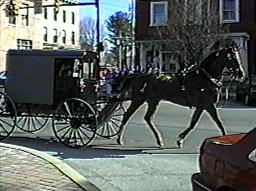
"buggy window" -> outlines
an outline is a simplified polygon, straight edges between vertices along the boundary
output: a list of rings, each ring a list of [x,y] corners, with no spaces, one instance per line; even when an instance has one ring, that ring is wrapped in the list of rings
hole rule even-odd
[[[84,62],[83,65],[83,78],[86,79],[95,79],[95,73],[96,67],[95,69],[95,64],[91,62]]]

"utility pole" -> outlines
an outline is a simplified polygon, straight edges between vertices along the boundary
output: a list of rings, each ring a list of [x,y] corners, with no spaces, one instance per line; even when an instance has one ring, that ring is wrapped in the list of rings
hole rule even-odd
[[[134,34],[133,30],[134,26],[134,0],[131,0],[131,30],[130,28],[132,35],[131,39],[129,39],[129,42],[131,43],[129,43],[131,47],[130,48],[130,61],[129,65],[130,65],[129,67],[131,70],[133,65],[134,67],[134,61],[133,57],[134,53]]]
[[[95,0],[96,12],[96,42],[97,40],[96,48],[96,52],[98,56],[96,66],[96,78],[99,79],[100,77],[99,75],[101,58],[100,54],[101,50],[100,45],[100,17],[99,13],[100,15],[99,4],[99,0]]]
[[[96,36],[97,46],[100,42],[100,17],[99,13],[100,15],[99,8],[99,0],[95,0],[96,12],[97,12],[96,19],[96,34],[97,32]]]

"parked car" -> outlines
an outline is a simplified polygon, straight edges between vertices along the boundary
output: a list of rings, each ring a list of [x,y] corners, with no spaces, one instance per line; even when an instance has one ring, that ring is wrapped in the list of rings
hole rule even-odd
[[[0,86],[4,87],[3,86],[5,85],[6,81],[6,76],[7,72],[5,71],[1,71],[0,74]]]
[[[230,135],[208,138],[204,141],[201,147],[199,160],[199,164],[200,172],[192,175],[192,181],[193,191],[256,191],[256,128],[247,133]]]
[[[248,80],[247,80],[244,82],[239,84],[236,91],[236,100],[243,103],[247,105],[256,105],[256,84],[254,84]]]

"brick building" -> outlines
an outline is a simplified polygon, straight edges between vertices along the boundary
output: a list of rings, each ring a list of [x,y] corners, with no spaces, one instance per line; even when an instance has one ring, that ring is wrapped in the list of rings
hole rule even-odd
[[[6,52],[10,49],[57,49],[61,48],[70,49],[80,49],[79,38],[79,20],[80,22],[79,7],[77,6],[70,6],[66,7],[64,6],[60,7],[59,12],[56,12],[53,7],[43,7],[41,12],[37,14],[34,8],[35,6],[34,0],[20,0],[20,4],[19,15],[15,17],[13,16],[9,16],[6,8],[9,4],[9,0],[3,0],[0,4],[0,71],[5,69],[6,56]],[[52,0],[43,0],[42,5],[51,5],[55,2]]]
[[[213,2],[219,16],[219,21],[225,25],[229,26],[229,33],[227,35],[239,45],[243,63],[248,76],[253,78],[256,80],[256,19],[256,2],[253,0],[249,0],[245,2],[241,0],[213,0],[208,3]],[[136,13],[135,36],[137,50],[136,59],[139,68],[145,69],[148,56],[149,51],[152,56],[158,54],[161,68],[167,64],[166,60],[172,59],[172,53],[167,53],[165,49],[165,45],[171,42],[166,38],[159,38],[155,35],[157,27],[166,25],[171,11],[170,7],[172,1],[168,0],[136,0]],[[177,65],[174,61],[174,65],[167,67],[171,72],[175,72],[177,69]],[[194,0],[199,4],[203,2],[203,0]],[[185,5],[187,0],[183,0]]]

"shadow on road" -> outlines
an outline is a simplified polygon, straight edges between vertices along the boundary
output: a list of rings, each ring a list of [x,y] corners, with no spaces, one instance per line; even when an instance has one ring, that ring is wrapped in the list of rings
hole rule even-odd
[[[170,150],[180,150],[176,147],[170,147],[162,149],[155,147],[131,147],[121,146],[114,144],[104,144],[91,145],[88,147],[84,147],[76,149],[77,148],[71,148],[60,143],[55,140],[48,140],[40,138],[16,137],[11,137],[1,142],[5,143],[21,146],[33,149],[40,151],[45,152],[55,157],[66,159],[84,159],[107,158],[124,158],[130,155],[147,154],[168,154]]]
[[[93,148],[94,146],[78,148],[79,149],[73,148],[71,148],[60,143],[54,140],[52,141],[39,138],[16,137],[15,137],[11,137],[6,140],[3,141],[3,143],[6,143],[25,147],[45,152],[53,156],[62,158],[63,159],[73,158],[78,159],[84,159],[105,158],[125,158],[125,156],[130,155],[134,155],[141,154],[143,149],[144,150],[146,149],[144,148],[138,148],[134,150],[128,148],[126,149],[121,149],[116,146],[118,145],[106,145],[105,144],[106,148],[100,148],[102,146],[98,145],[97,146],[98,148]],[[155,148],[150,148],[153,149]]]

